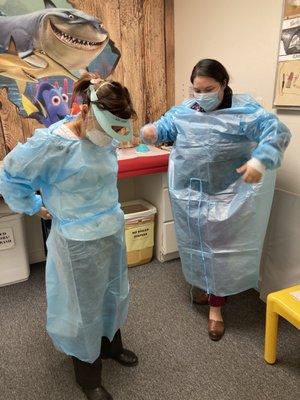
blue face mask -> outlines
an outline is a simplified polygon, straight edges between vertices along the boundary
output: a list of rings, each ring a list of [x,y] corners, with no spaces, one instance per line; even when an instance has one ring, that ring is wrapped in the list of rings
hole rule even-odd
[[[102,110],[97,107],[97,105],[92,103],[91,105],[94,116],[101,127],[106,134],[112,138],[123,142],[131,140],[133,135],[132,132],[132,128],[130,123],[130,119],[123,119],[118,117],[106,110]],[[90,98],[92,102],[97,102],[98,98],[93,85],[90,88]],[[121,130],[127,132],[123,134],[117,133],[119,132],[112,127],[114,127]]]
[[[198,93],[194,92],[194,96],[195,100],[200,107],[206,112],[215,110],[220,104],[222,100],[219,99],[219,91],[215,91],[217,92],[203,93]]]

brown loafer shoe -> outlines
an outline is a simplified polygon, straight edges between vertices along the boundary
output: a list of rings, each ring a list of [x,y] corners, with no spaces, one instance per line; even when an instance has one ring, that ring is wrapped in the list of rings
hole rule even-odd
[[[210,319],[208,321],[208,330],[209,338],[214,341],[218,341],[223,337],[225,330],[225,325],[223,321],[217,321]]]
[[[209,303],[209,295],[206,293],[195,287],[192,289],[192,293],[193,303],[194,303],[198,305],[208,305]]]

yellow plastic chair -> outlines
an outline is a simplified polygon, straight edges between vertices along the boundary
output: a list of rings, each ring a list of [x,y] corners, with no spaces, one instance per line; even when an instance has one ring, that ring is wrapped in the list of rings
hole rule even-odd
[[[265,345],[264,358],[267,363],[272,364],[276,362],[277,339],[278,331],[278,316],[281,316],[292,324],[297,328],[300,329],[300,284],[286,289],[271,293],[267,297],[266,325],[265,338]]]

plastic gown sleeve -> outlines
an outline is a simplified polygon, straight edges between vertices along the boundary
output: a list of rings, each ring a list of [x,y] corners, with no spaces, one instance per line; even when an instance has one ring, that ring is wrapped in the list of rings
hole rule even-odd
[[[0,192],[8,205],[13,211],[33,215],[39,211],[42,205],[42,197],[36,194],[36,190],[40,188],[40,183],[47,173],[47,163],[50,159],[49,145],[51,144],[51,139],[44,133],[36,131],[37,133],[24,144],[19,143],[4,159],[4,166],[0,173]]]
[[[277,169],[281,164],[284,152],[289,143],[291,135],[289,129],[273,114],[268,112],[263,109],[260,109],[256,118],[248,124],[245,124],[244,130],[247,137],[251,140],[258,142],[258,145],[251,156],[263,163],[267,169]]]
[[[174,107],[170,110],[163,116],[157,121],[152,124],[145,125],[141,130],[141,137],[144,143],[149,144],[157,144],[167,142],[172,142],[176,141],[177,134],[177,130],[173,121],[174,115],[174,114],[176,107]],[[149,141],[145,140],[143,135],[144,131],[144,128],[149,127],[151,126],[154,127],[156,131],[156,141],[153,143],[149,143]]]

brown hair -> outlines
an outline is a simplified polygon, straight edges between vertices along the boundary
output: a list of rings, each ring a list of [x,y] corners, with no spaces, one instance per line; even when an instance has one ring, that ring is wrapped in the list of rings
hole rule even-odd
[[[133,107],[131,98],[128,89],[118,82],[110,80],[101,80],[98,74],[86,73],[74,84],[73,97],[79,95],[82,99],[83,104],[90,105],[91,102],[90,97],[90,92],[89,88],[93,79],[98,82],[93,84],[95,89],[98,99],[95,103],[100,109],[109,111],[113,114],[120,118],[127,119],[132,118],[136,118],[136,113]],[[104,82],[108,82],[107,84],[103,85]]]

